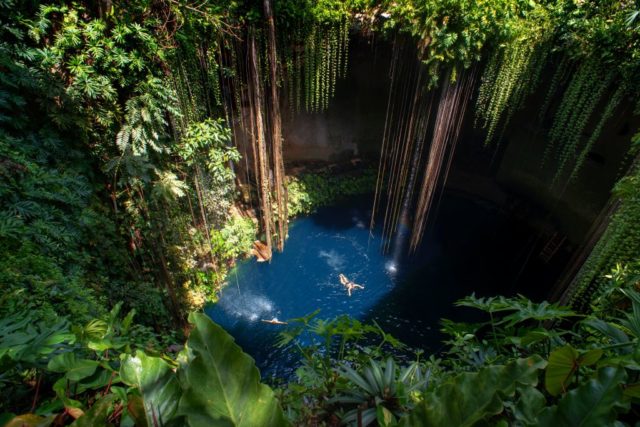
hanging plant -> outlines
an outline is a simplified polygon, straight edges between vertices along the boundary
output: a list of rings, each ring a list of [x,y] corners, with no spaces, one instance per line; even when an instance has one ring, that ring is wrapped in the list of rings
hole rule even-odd
[[[519,36],[495,49],[490,58],[483,73],[476,103],[476,126],[486,130],[485,145],[495,140],[500,140],[501,135],[508,125],[515,112],[521,109],[527,96],[537,88],[542,70],[547,60],[550,50],[548,42],[545,37],[544,33],[540,34],[541,28],[531,29],[527,20],[522,25]]]
[[[552,127],[549,133],[549,142],[545,153],[546,157],[555,147],[558,154],[558,167],[552,182],[557,182],[564,174],[569,163],[576,158],[581,149],[581,143],[590,118],[594,113],[604,95],[611,84],[614,78],[611,74],[604,71],[600,62],[596,59],[590,59],[581,64],[572,77],[556,113]],[[594,143],[599,135],[601,128],[590,137]],[[578,169],[582,164],[577,164]]]
[[[580,170],[583,165],[586,158],[591,149],[601,134],[606,123],[613,115],[613,114],[623,99],[626,92],[626,88],[624,85],[620,85],[609,99],[600,119],[592,132],[590,137],[582,149],[576,160],[575,164],[571,173],[570,179],[574,179],[577,177]]]
[[[590,302],[595,300],[605,291],[608,284],[608,279],[604,274],[610,271],[617,265],[637,260],[638,253],[640,253],[640,163],[637,156],[635,163],[632,167],[630,173],[615,186],[614,194],[620,199],[618,208],[612,217],[605,231],[578,273],[574,279],[569,291],[571,296],[570,303],[573,307],[584,309]],[[640,133],[635,136],[636,147],[640,142]]]

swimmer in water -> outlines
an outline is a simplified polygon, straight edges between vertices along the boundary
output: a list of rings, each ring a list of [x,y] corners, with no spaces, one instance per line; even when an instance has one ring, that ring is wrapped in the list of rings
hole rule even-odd
[[[344,274],[339,274],[339,279],[342,285],[346,287],[348,292],[348,295],[351,296],[352,290],[359,289],[364,289],[364,286],[363,286],[356,284],[348,279]]]
[[[262,322],[271,324],[282,325],[286,325],[289,323],[282,321],[278,320],[277,317],[275,317],[269,320],[265,319],[261,319]]]

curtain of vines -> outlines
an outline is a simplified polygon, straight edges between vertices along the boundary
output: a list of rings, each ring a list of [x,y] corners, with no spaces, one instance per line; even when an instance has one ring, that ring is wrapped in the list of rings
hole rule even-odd
[[[483,73],[476,103],[476,125],[486,130],[486,144],[501,138],[515,112],[522,107],[527,96],[531,94],[537,86],[548,56],[550,47],[546,42],[539,43],[528,38],[519,38],[503,47],[494,50]]]
[[[563,94],[562,99],[553,119],[553,124],[549,132],[549,143],[545,152],[545,158],[551,153],[555,153],[558,167],[554,178],[555,182],[569,174],[569,178],[575,178],[583,164],[587,154],[598,139],[606,122],[613,114],[625,95],[626,89],[624,82],[617,82],[615,89],[611,87],[617,76],[597,58],[589,58],[579,63],[574,72]],[[601,111],[594,126],[589,126],[597,111]],[[588,128],[590,131],[586,137]]]
[[[350,18],[346,16],[336,22],[320,23],[314,23],[307,26],[300,26],[290,35],[284,38],[284,61],[286,72],[286,85],[290,110],[295,113],[302,111],[311,112],[319,112],[328,109],[330,100],[335,94],[337,80],[346,76],[348,60]]]
[[[584,309],[607,289],[608,279],[604,274],[609,272],[618,264],[624,264],[637,261],[640,250],[640,157],[637,157],[628,175],[617,184],[614,193],[620,199],[618,208],[612,216],[607,228],[566,292],[570,304],[575,307]],[[640,143],[640,133],[635,138],[636,144]]]

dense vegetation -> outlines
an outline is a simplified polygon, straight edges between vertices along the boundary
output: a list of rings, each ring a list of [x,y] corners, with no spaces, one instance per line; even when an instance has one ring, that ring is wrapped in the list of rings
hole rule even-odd
[[[547,162],[557,163],[556,188],[571,184],[610,119],[622,111],[640,112],[640,5],[634,1],[522,0],[467,1],[274,0],[276,39],[270,40],[263,2],[163,0],[107,1],[0,1],[0,412],[7,425],[258,425],[355,423],[449,425],[455,413],[457,424],[588,425],[630,424],[637,417],[640,310],[638,258],[640,251],[640,173],[637,135],[611,200],[612,217],[564,298],[575,309],[517,299],[465,299],[459,303],[489,313],[487,323],[470,325],[442,323],[451,338],[444,353],[410,361],[401,344],[378,328],[345,318],[328,321],[299,319],[301,327],[284,332],[281,345],[292,345],[305,327],[323,338],[318,348],[297,347],[305,360],[294,381],[274,391],[261,384],[257,370],[226,333],[200,314],[187,315],[214,298],[235,258],[246,255],[256,238],[285,240],[287,219],[375,186],[374,172],[339,178],[326,174],[279,178],[284,182],[271,184],[268,170],[282,167],[281,138],[275,135],[276,105],[283,104],[283,115],[327,110],[337,82],[347,72],[350,32],[375,33],[392,40],[404,36],[413,42],[428,73],[424,85],[436,91],[469,69],[482,69],[475,107],[476,125],[496,144],[531,93],[545,93],[538,122],[548,124]],[[263,145],[251,151],[258,113],[266,116]],[[206,403],[211,395],[229,396],[225,402]],[[255,48],[253,69],[243,59]],[[190,331],[184,350],[173,347]],[[251,103],[250,121],[240,111]]]
[[[184,348],[178,354],[159,354],[148,348],[143,351],[130,314],[121,319],[118,306],[105,321],[95,319],[82,326],[35,324],[25,328],[29,315],[4,318],[0,350],[6,374],[26,370],[37,371],[35,396],[28,387],[5,380],[3,386],[9,408],[22,411],[35,410],[36,414],[3,416],[8,425],[57,425],[77,420],[73,425],[214,425],[230,423],[234,425],[305,425],[316,422],[331,425],[338,423],[392,425],[475,425],[489,422],[504,425],[583,425],[587,426],[622,425],[638,418],[636,402],[640,397],[637,351],[640,340],[640,293],[636,290],[640,271],[636,268],[610,278],[611,294],[594,302],[592,315],[580,317],[570,309],[547,303],[535,304],[525,298],[464,298],[457,305],[482,310],[487,316],[487,322],[468,324],[443,321],[443,330],[449,337],[441,356],[424,357],[422,351],[413,352],[376,325],[365,325],[346,316],[329,321],[314,319],[315,313],[292,321],[292,326],[282,334],[279,345],[297,348],[304,360],[293,381],[275,391],[262,383],[253,362],[224,330],[200,313],[189,316],[193,328]],[[297,342],[301,333],[314,333],[318,338],[316,345]]]

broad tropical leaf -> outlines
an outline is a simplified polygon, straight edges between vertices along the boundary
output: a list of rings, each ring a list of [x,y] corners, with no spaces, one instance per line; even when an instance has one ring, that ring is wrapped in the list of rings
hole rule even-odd
[[[51,415],[46,417],[42,417],[34,414],[24,414],[15,417],[5,424],[4,423],[4,427],[46,427],[50,426],[55,419],[56,415]]]
[[[545,386],[547,390],[552,396],[556,396],[566,391],[566,388],[573,375],[578,368],[578,353],[570,344],[556,349],[550,354],[548,364],[545,373]]]
[[[204,314],[192,313],[189,318],[195,327],[190,336],[185,351],[189,358],[188,364],[181,367],[179,374],[184,390],[179,404],[178,415],[184,416],[184,424],[192,427],[225,425],[254,427],[267,426],[281,426],[287,424],[279,404],[270,388],[260,383],[260,375],[252,359],[242,351],[238,345],[234,343],[233,338]]]
[[[181,389],[175,374],[167,362],[160,358],[148,356],[139,350],[135,356],[128,356],[124,359],[120,369],[120,374],[122,381],[129,385],[138,387],[142,396],[147,424],[151,426],[155,425],[159,422],[163,425],[173,418],[176,412],[178,403],[181,393]]]
[[[53,372],[64,373],[67,379],[74,381],[79,381],[94,374],[99,364],[97,361],[86,359],[78,359],[74,353],[68,352],[57,355],[48,362],[48,369]]]
[[[545,361],[537,355],[526,359],[520,359],[503,366],[492,366],[484,368],[476,373],[464,373],[456,376],[443,384],[433,392],[426,395],[423,402],[407,417],[403,419],[401,425],[406,426],[444,427],[453,426],[470,426],[487,419],[502,412],[504,408],[503,401],[504,397],[514,396],[517,388],[525,386],[532,387],[538,383],[538,371],[545,367]]]
[[[546,400],[543,394],[534,387],[528,386],[524,386],[517,389],[518,397],[514,410],[514,415],[517,421],[518,421],[523,425],[534,425],[538,415],[545,406]]]
[[[600,349],[592,349],[580,355],[569,344],[553,351],[550,355],[545,374],[545,386],[547,390],[551,395],[556,396],[565,391],[572,377],[581,366],[589,366],[595,364],[602,356],[604,352]]]
[[[626,378],[626,373],[623,368],[615,367],[607,367],[598,370],[597,377],[569,392],[559,401],[558,405],[547,408],[542,412],[538,419],[538,426],[547,426],[598,427],[612,424],[616,420],[618,411],[626,411],[629,403],[623,403],[622,398],[623,393],[622,384]]]

